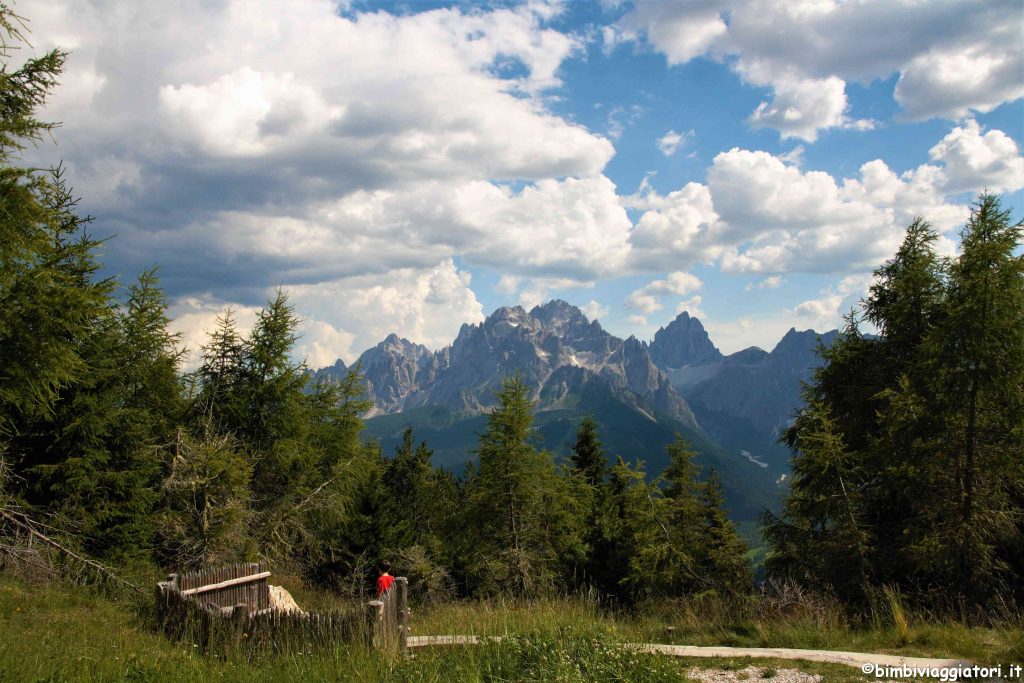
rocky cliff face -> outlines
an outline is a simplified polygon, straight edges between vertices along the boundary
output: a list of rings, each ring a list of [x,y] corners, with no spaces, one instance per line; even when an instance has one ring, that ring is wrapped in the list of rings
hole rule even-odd
[[[680,339],[698,350],[696,357],[707,358],[709,362],[684,364],[680,367],[662,366],[663,371],[692,408],[701,427],[727,450],[742,453],[768,464],[780,471],[787,470],[788,450],[778,443],[778,439],[802,404],[801,382],[809,380],[821,361],[816,352],[818,341],[830,346],[837,334],[836,330],[820,335],[812,330],[802,331],[791,329],[770,353],[754,346],[724,357],[698,353],[700,346],[687,342],[696,335],[692,332],[694,319],[689,320],[690,337],[667,333],[668,327],[658,333],[666,338]],[[696,356],[679,353],[660,353],[656,357],[687,361]]]
[[[434,352],[393,335],[363,354],[359,361],[369,393],[375,404],[374,414],[388,414],[423,406],[441,406],[458,413],[474,414],[486,411],[494,404],[495,394],[507,376],[518,371],[526,384],[534,388],[539,410],[560,408],[572,402],[584,387],[602,386],[615,398],[656,420],[659,413],[696,429],[696,421],[690,408],[651,359],[648,345],[634,338],[622,340],[609,334],[596,321],[590,322],[578,308],[558,299],[527,311],[519,306],[498,308],[482,324],[464,325],[450,347]]]
[[[724,359],[715,375],[683,390],[684,395],[703,410],[716,412],[746,420],[757,430],[767,435],[776,434],[789,423],[796,410],[802,405],[801,382],[809,379],[820,362],[816,350],[819,338],[827,345],[836,337],[835,331],[820,335],[811,330],[801,332],[791,329],[769,354],[755,348],[743,350]]]
[[[358,365],[364,376],[368,393],[373,398],[377,410],[383,412],[393,412],[402,410],[405,398],[427,378],[432,359],[432,352],[424,346],[409,341],[391,334],[376,346],[366,350],[359,358]]]
[[[722,360],[723,356],[711,341],[701,322],[684,311],[665,327],[658,330],[650,347],[650,354],[653,361],[659,368],[678,369],[687,366],[707,365]]]

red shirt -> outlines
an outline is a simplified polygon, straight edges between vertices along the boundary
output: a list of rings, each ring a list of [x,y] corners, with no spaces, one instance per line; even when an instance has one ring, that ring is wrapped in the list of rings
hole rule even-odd
[[[382,595],[391,588],[394,581],[394,577],[388,574],[383,574],[377,580],[377,594],[379,598]]]

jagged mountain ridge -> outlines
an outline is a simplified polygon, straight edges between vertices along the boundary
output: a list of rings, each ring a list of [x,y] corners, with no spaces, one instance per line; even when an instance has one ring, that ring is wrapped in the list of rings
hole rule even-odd
[[[718,470],[726,491],[727,502],[737,519],[751,520],[778,503],[782,475],[788,472],[787,451],[776,442],[780,426],[785,426],[798,403],[800,382],[816,367],[816,333],[791,331],[771,353],[753,347],[725,357],[714,345],[699,320],[684,313],[658,333],[651,344],[633,338],[618,339],[567,302],[555,300],[527,311],[519,306],[499,308],[480,324],[465,324],[451,345],[435,352],[392,334],[362,354],[357,363],[374,406],[368,417],[367,430],[386,453],[392,451],[409,425],[435,449],[435,462],[458,472],[471,457],[503,379],[517,371],[534,392],[538,444],[564,456],[582,415],[592,414],[601,426],[609,458],[621,455],[630,461],[646,461],[649,476],[658,475],[667,464],[665,446],[682,433],[698,450],[697,463]],[[349,370],[341,361],[316,373],[321,376],[339,376]]]
[[[741,453],[753,462],[783,474],[788,471],[788,450],[777,441],[803,403],[801,392],[802,382],[809,380],[821,361],[817,354],[818,343],[830,346],[838,334],[836,330],[820,334],[812,330],[798,331],[792,327],[769,353],[754,346],[726,356],[708,348],[710,341],[700,322],[684,313],[658,332],[652,345],[652,356],[680,394],[687,400],[703,430],[728,451]],[[668,344],[669,348],[663,351],[660,344]]]
[[[474,415],[486,412],[494,403],[496,391],[507,376],[518,370],[525,383],[533,388],[539,411],[564,408],[576,398],[585,386],[595,385],[655,422],[660,414],[696,430],[697,422],[690,408],[651,359],[647,344],[632,337],[622,340],[606,332],[597,321],[590,322],[578,308],[558,299],[527,311],[519,306],[499,308],[480,324],[464,324],[452,345],[434,352],[393,334],[361,355],[358,363],[374,406],[369,417],[400,412],[426,406],[441,406],[455,413]],[[318,375],[337,376],[336,367],[317,371]]]

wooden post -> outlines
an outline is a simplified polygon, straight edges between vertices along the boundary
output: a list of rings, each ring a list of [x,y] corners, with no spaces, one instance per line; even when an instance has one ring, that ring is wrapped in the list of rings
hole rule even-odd
[[[367,603],[367,615],[368,635],[369,643],[373,649],[378,649],[384,646],[384,602],[380,600],[372,600]]]
[[[395,588],[397,592],[397,600],[398,640],[397,644],[399,654],[405,655],[407,651],[407,643],[409,628],[409,624],[411,613],[408,607],[408,579],[405,577],[396,577],[395,582]]]

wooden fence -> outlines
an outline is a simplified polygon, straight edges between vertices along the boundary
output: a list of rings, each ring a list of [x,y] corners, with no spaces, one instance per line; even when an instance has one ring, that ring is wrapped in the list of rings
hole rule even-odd
[[[226,609],[244,605],[250,615],[271,609],[268,579],[271,575],[265,562],[259,563],[237,563],[224,567],[206,569],[168,577],[169,581],[176,584],[177,590],[182,598],[190,598],[204,606]]]
[[[220,654],[241,651],[248,654],[270,651],[307,651],[311,647],[331,647],[341,643],[364,642],[384,651],[404,654],[407,643],[409,620],[407,578],[396,577],[394,587],[378,600],[370,601],[364,608],[317,613],[275,611],[270,604],[269,573],[265,563],[246,563],[178,575],[173,574],[157,585],[156,595],[159,620],[165,633],[174,638],[192,640],[206,652]]]
[[[370,601],[367,606],[370,613],[372,639],[375,647],[404,654],[407,650],[410,617],[411,612],[408,606],[408,581],[406,577],[396,577],[393,586],[378,600]]]

